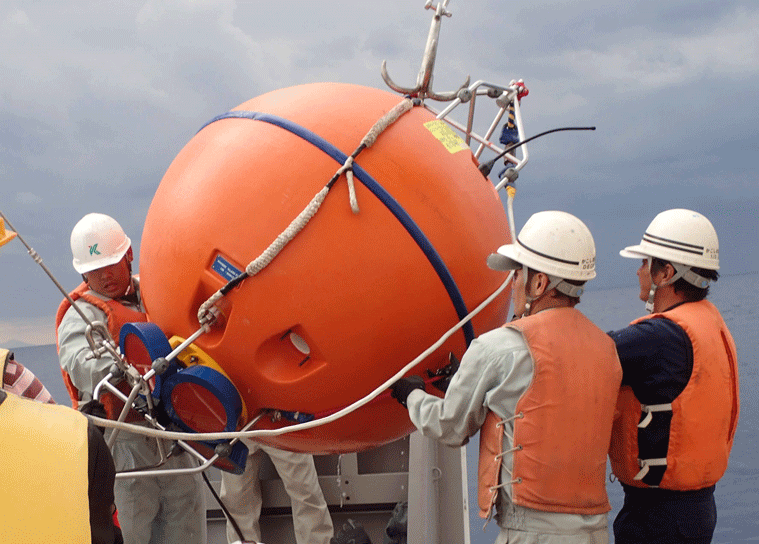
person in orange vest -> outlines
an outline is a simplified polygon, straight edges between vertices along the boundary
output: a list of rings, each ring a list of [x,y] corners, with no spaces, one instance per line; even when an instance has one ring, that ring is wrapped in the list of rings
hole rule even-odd
[[[98,321],[106,324],[112,338],[118,343],[120,327],[126,323],[147,320],[139,288],[139,278],[132,275],[133,254],[130,240],[121,227],[112,217],[96,212],[84,216],[74,227],[71,234],[71,245],[74,268],[85,280],[69,295],[92,324]],[[117,479],[115,486],[116,504],[125,544],[204,544],[206,531],[204,499],[199,475],[182,475]],[[124,404],[111,393],[106,391],[99,399],[92,399],[96,386],[108,373],[116,359],[107,353],[98,358],[94,357],[86,335],[88,323],[65,298],[57,311],[56,327],[59,356],[63,377],[75,408],[82,404],[84,411],[98,410],[100,402],[108,418],[117,419]],[[120,430],[113,444],[112,451],[117,471],[152,468],[161,462],[157,439]],[[188,454],[180,450],[162,465],[162,469],[195,468],[198,463]],[[132,423],[148,425],[134,409],[126,419]],[[164,440],[164,451],[171,452],[173,443]]]
[[[513,285],[514,321],[481,335],[470,344],[445,390],[444,399],[426,392],[423,379],[417,376],[402,378],[392,386],[392,396],[408,408],[410,419],[423,434],[453,446],[465,445],[471,436],[480,431],[480,460],[478,477],[480,516],[489,519],[493,512],[501,529],[495,543],[606,543],[609,539],[607,513],[611,508],[606,492],[606,464],[613,418],[622,372],[613,341],[576,309],[586,281],[595,277],[595,245],[590,231],[578,218],[563,211],[543,211],[530,216],[514,243],[502,246],[487,262],[495,270],[515,270]]]
[[[619,417],[614,424],[610,457],[613,472],[622,485],[625,496],[623,507],[614,522],[615,543],[620,544],[711,543],[716,523],[715,485],[725,472],[736,429],[739,411],[738,364],[734,341],[717,308],[706,300],[710,282],[718,280],[719,258],[718,237],[710,221],[698,212],[682,209],[671,209],[658,214],[647,228],[639,244],[625,248],[620,253],[623,257],[641,259],[642,263],[637,272],[640,286],[640,297],[651,314],[634,321],[627,327],[609,334],[616,344],[624,374],[618,405]]]

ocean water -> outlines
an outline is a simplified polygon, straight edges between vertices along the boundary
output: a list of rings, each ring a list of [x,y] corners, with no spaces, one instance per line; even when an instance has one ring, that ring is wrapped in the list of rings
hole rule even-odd
[[[759,290],[755,287],[759,281],[759,272],[736,276],[723,276],[711,289],[710,299],[720,310],[733,335],[738,350],[741,400],[741,413],[728,469],[716,488],[718,519],[713,542],[717,544],[733,544],[759,541],[759,414],[759,378],[757,368],[759,349]],[[628,287],[587,291],[578,308],[602,329],[607,331],[620,328],[645,312],[643,302],[639,301],[636,277],[631,269]],[[19,361],[30,368],[45,384],[59,403],[68,403],[68,397],[61,378],[54,345],[13,348]],[[476,510],[477,436],[467,446],[471,511],[470,528],[472,544],[491,544],[499,531],[492,521],[484,531]],[[623,496],[620,484],[609,482],[607,488],[612,505],[609,520],[610,526],[622,504]]]

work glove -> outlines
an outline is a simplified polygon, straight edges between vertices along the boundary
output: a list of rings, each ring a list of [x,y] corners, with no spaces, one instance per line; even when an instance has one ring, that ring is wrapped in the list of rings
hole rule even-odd
[[[78,407],[78,410],[84,414],[106,419],[108,418],[104,405],[97,400],[92,400]],[[96,426],[103,434],[105,430],[104,427]]]
[[[357,522],[349,518],[330,540],[330,544],[373,544],[362,526]]]
[[[405,407],[407,407],[406,401],[409,395],[413,390],[418,389],[425,390],[425,384],[423,379],[419,376],[408,376],[400,379],[391,386],[391,396],[396,399],[399,403]]]

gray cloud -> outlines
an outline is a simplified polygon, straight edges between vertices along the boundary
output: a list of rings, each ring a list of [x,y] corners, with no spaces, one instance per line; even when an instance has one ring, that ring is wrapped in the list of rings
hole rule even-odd
[[[136,243],[155,189],[174,156],[206,121],[257,95],[283,87],[318,81],[338,81],[385,88],[379,74],[382,60],[397,83],[412,86],[418,72],[432,12],[423,10],[424,0],[396,0],[373,3],[337,1],[298,3],[225,1],[57,4],[49,0],[32,3],[10,2],[0,7],[0,68],[0,206],[64,285],[72,288],[79,279],[71,267],[67,236],[82,215],[96,210],[116,216]],[[645,225],[663,208],[689,206],[708,214],[720,234],[725,273],[759,269],[754,233],[759,229],[759,197],[753,158],[759,145],[759,113],[754,105],[759,88],[759,7],[739,1],[693,3],[677,0],[616,3],[540,1],[506,6],[502,1],[468,2],[450,1],[452,17],[443,19],[433,88],[441,92],[457,88],[466,76],[502,84],[523,77],[531,93],[521,102],[528,135],[561,126],[597,125],[595,132],[553,134],[530,145],[531,160],[520,176],[516,212],[518,226],[540,209],[564,209],[580,216],[593,229],[598,248],[599,286],[634,282],[629,264],[616,256],[619,246],[636,241]],[[53,314],[61,296],[16,240],[0,250],[5,281],[0,309],[5,329],[10,316],[32,318]]]

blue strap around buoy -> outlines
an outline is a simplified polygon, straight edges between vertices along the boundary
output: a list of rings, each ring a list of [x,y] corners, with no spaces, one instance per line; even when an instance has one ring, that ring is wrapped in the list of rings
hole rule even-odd
[[[459,319],[463,319],[469,312],[463,297],[445,262],[425,234],[399,202],[367,172],[358,164],[354,163],[353,170],[355,178],[377,197],[396,218],[421,250],[432,266],[447,292]],[[348,156],[330,142],[304,127],[290,120],[271,114],[242,110],[233,110],[215,117],[203,125],[198,132],[210,124],[220,120],[232,118],[254,120],[271,124],[284,129],[312,144],[340,164],[344,164]],[[474,333],[471,321],[467,321],[461,328],[467,347],[474,340]]]

